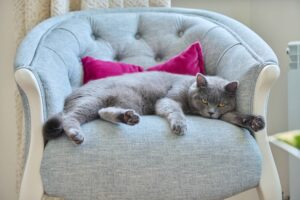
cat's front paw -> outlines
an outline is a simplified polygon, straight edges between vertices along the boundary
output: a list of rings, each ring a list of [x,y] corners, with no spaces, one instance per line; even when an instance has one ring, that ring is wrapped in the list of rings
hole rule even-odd
[[[265,122],[262,116],[259,116],[252,115],[248,116],[245,120],[244,118],[244,123],[255,132],[262,130],[265,126]]]
[[[185,122],[186,121],[176,120],[172,122],[171,125],[171,129],[174,134],[181,136],[181,135],[185,135],[187,131],[187,126]]]
[[[140,119],[140,116],[133,110],[128,110],[122,114],[121,115],[119,118],[122,120],[120,121],[124,123],[132,126],[138,123],[139,123]]]

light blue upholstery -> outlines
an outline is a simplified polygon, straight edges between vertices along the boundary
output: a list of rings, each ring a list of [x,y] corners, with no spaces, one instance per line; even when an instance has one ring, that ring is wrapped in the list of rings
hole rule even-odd
[[[171,135],[165,121],[157,117],[143,117],[140,125],[134,127],[116,126],[98,120],[85,125],[86,139],[82,146],[76,147],[64,138],[51,141],[46,145],[41,171],[45,190],[48,194],[64,196],[68,199],[188,199],[221,199],[256,186],[259,181],[261,166],[261,157],[255,142],[248,132],[224,122],[204,119],[200,117],[189,117],[189,131],[186,137],[178,137]],[[82,69],[80,58],[87,55],[106,60],[112,60],[136,64],[148,67],[164,61],[180,52],[193,42],[199,40],[202,45],[207,73],[211,75],[218,75],[230,80],[237,80],[241,83],[238,92],[238,111],[252,113],[254,88],[259,73],[267,64],[277,64],[277,59],[270,47],[257,35],[242,24],[222,15],[202,10],[154,8],[135,9],[107,9],[76,12],[50,19],[37,26],[24,40],[18,50],[16,58],[16,69],[27,68],[31,70],[38,80],[43,98],[44,114],[48,117],[62,110],[65,97],[82,84]],[[28,146],[30,127],[27,127],[26,141]],[[25,109],[27,123],[30,119],[29,110]],[[26,107],[26,95],[22,95]]]
[[[82,130],[86,133],[85,140],[82,146],[76,147],[65,137],[51,142],[46,146],[41,171],[45,190],[48,194],[62,197],[73,200],[89,200],[93,199],[107,200],[127,200],[131,199],[144,200],[176,200],[210,200],[223,199],[245,190],[256,186],[260,177],[261,163],[261,157],[255,141],[249,132],[219,120],[212,120],[194,116],[187,117],[189,133],[182,137],[171,134],[167,122],[158,116],[143,116],[140,123],[136,126],[116,125],[99,120],[84,125]]]

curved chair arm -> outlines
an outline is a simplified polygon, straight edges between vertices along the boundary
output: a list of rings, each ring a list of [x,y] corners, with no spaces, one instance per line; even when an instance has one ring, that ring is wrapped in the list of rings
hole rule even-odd
[[[228,29],[238,42],[233,45],[228,47],[220,56],[216,63],[216,74],[229,80],[239,80],[240,84],[237,96],[238,100],[238,110],[242,112],[255,114],[263,116],[266,120],[267,107],[270,90],[273,84],[279,76],[280,72],[276,56],[270,47],[256,34],[248,28],[240,23],[224,16],[221,16],[215,13],[207,13],[206,16],[223,25],[223,28]],[[262,162],[262,172],[260,182],[257,188],[260,199],[265,200],[281,200],[282,198],[280,181],[272,154],[271,152],[267,135],[267,128],[255,133],[255,136],[263,157]]]
[[[246,67],[241,68],[240,70],[244,70],[243,74],[244,78],[242,76],[237,78],[251,80],[252,84],[246,83],[249,85],[244,87],[242,92],[240,90],[238,95],[245,96],[241,98],[249,99],[251,104],[250,104],[248,112],[251,113],[263,116],[266,120],[267,112],[267,107],[270,90],[272,86],[279,76],[280,75],[280,71],[278,66],[274,64],[268,64],[264,65],[254,65]],[[280,181],[272,154],[269,144],[267,133],[267,122],[266,127],[262,130],[258,132],[254,133],[255,138],[260,149],[262,156],[262,168],[261,177],[257,190],[260,200],[282,200],[281,187]],[[227,79],[232,80],[236,79],[237,74],[233,73],[225,74],[219,73],[218,75],[222,76],[226,76]],[[254,74],[250,75],[255,68],[259,71],[256,75]],[[246,96],[240,93],[248,93]],[[259,66],[261,69],[258,70]],[[228,71],[229,69],[225,69]]]
[[[251,65],[245,66],[239,69],[240,75],[236,73],[230,72],[230,70],[234,71],[233,67],[230,69],[226,68],[227,71],[222,74],[220,70],[218,75],[223,76],[230,80],[241,79],[242,90],[238,91],[238,99],[240,95],[240,101],[249,101],[249,106],[241,105],[247,108],[241,111],[263,116],[266,119],[268,99],[271,87],[277,79],[279,77],[280,71],[278,66],[274,64],[255,64]],[[258,193],[261,200],[282,200],[281,191],[281,186],[279,178],[275,164],[269,144],[267,133],[267,122],[266,127],[262,130],[255,133],[255,137],[261,152],[262,156],[262,167],[261,178],[258,187],[256,188]],[[247,80],[244,83],[243,80]]]
[[[43,154],[44,142],[43,135],[41,134],[42,130],[42,125],[44,120],[43,111],[43,105],[42,101],[41,92],[38,82],[34,74],[27,68],[19,68],[15,73],[15,78],[20,88],[25,94],[29,104],[29,110],[25,111],[29,113],[30,119],[30,144],[24,171],[21,184],[20,200],[37,199],[41,199],[43,194],[43,187],[40,172],[40,167]]]
[[[267,131],[266,128],[254,134],[263,157],[262,164],[262,173],[259,185],[259,187],[257,188],[260,199],[271,200],[281,200],[282,198],[280,181],[275,164],[271,151],[267,135]],[[267,105],[269,96],[270,90],[273,84],[279,76],[280,72],[278,65],[268,65],[263,68],[258,77],[255,88],[253,102],[253,113],[264,116],[266,118]]]

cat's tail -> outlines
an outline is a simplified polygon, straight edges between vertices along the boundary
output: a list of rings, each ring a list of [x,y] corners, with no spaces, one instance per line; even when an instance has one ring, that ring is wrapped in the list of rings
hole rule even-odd
[[[49,140],[49,139],[53,139],[62,136],[64,132],[62,122],[62,116],[60,112],[59,114],[55,115],[47,120],[44,124],[43,127],[43,131],[44,139]]]

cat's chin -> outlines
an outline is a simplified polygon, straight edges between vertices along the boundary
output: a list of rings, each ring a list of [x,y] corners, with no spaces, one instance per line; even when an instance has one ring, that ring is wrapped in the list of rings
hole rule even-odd
[[[207,118],[215,119],[219,119],[221,117],[219,116],[210,116]]]

